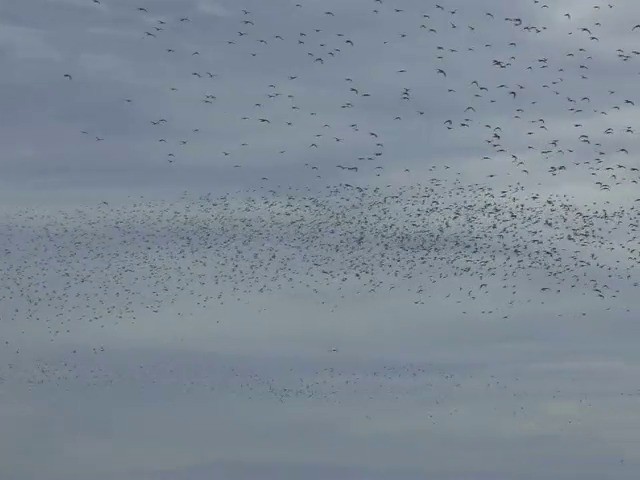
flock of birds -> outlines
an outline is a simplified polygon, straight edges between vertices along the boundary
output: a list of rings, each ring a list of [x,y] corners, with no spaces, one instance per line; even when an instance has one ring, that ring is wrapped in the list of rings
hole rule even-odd
[[[629,149],[636,134],[635,125],[621,123],[632,117],[636,101],[626,93],[610,87],[594,88],[589,74],[594,61],[617,62],[616,75],[635,80],[639,72],[635,66],[640,50],[620,48],[610,52],[599,51],[600,31],[606,28],[615,4],[596,4],[587,24],[578,23],[568,11],[557,19],[546,17],[547,23],[562,21],[553,27],[568,36],[565,48],[545,48],[546,54],[532,56],[518,50],[518,40],[525,44],[545,42],[545,34],[552,28],[543,23],[543,14],[530,19],[508,16],[502,19],[499,12],[482,11],[481,6],[450,7],[434,4],[416,11],[397,2],[375,1],[372,9],[361,12],[382,26],[404,20],[407,28],[374,45],[340,29],[340,11],[323,11],[313,4],[297,3],[289,14],[301,19],[307,10],[319,27],[306,31],[285,33],[272,24],[262,25],[259,17],[246,8],[239,11],[237,38],[221,39],[213,48],[224,49],[229,57],[248,55],[248,62],[288,55],[303,62],[308,76],[320,75],[325,68],[334,82],[343,78],[342,91],[332,92],[333,104],[325,104],[320,112],[305,106],[309,99],[300,97],[298,85],[308,80],[294,70],[265,85],[263,92],[247,92],[232,109],[237,118],[226,118],[246,139],[219,152],[216,164],[246,157],[241,153],[263,138],[287,141],[275,148],[255,145],[263,155],[286,155],[289,150],[312,160],[303,164],[318,178],[335,178],[326,171],[336,168],[347,174],[361,172],[381,176],[385,168],[397,169],[399,161],[394,158],[388,166],[384,131],[398,132],[387,124],[426,118],[417,131],[434,128],[432,115],[427,115],[433,95],[450,96],[452,108],[438,122],[451,143],[463,136],[478,141],[476,150],[489,179],[544,173],[590,180],[602,190],[639,184],[640,170]],[[192,71],[183,72],[195,81],[181,101],[199,101],[213,109],[212,120],[220,119],[219,104],[224,93],[215,93],[222,75],[204,60],[205,49],[186,50],[171,45],[176,36],[188,38],[188,27],[202,20],[185,16],[176,19],[158,18],[151,6],[131,8],[149,28],[141,36],[150,40],[150,54],[160,54],[159,62],[192,63]],[[396,77],[396,90],[371,78],[357,78],[353,75],[331,66],[345,56],[346,63],[386,49],[391,57],[413,43],[425,49],[421,57],[387,63],[399,66],[381,74]],[[189,134],[174,139],[167,136],[170,115],[161,113],[147,122],[156,133],[156,143],[166,145],[165,160],[176,165],[190,154],[184,150],[207,134],[205,125],[194,126]],[[390,111],[384,122],[367,121],[367,113],[380,100]],[[167,95],[181,95],[181,88],[167,84]],[[550,7],[536,0],[532,3],[543,13]],[[640,25],[629,25],[628,30],[636,39]],[[327,154],[303,153],[307,150],[327,149]],[[570,125],[573,134],[557,133]],[[481,70],[463,67],[473,61]],[[233,168],[242,168],[244,163],[233,161]],[[105,137],[97,133],[95,141],[105,141]],[[68,72],[64,76],[71,81],[76,77]],[[133,98],[124,98],[125,103],[135,103]],[[510,121],[487,121],[497,117]],[[544,118],[552,110],[554,119]],[[340,117],[340,125],[330,119]],[[357,145],[355,155],[349,145]],[[424,65],[433,64],[431,72]]]
[[[228,121],[245,139],[216,153],[215,162],[241,169],[255,140],[262,155],[299,155],[289,186],[258,176],[256,186],[221,195],[186,194],[176,201],[134,201],[119,207],[108,203],[47,214],[31,208],[3,216],[1,233],[0,294],[3,354],[0,377],[36,384],[79,380],[91,385],[120,381],[129,374],[107,369],[99,360],[110,352],[103,337],[132,328],[152,328],[158,318],[169,316],[182,323],[206,316],[222,326],[227,319],[215,315],[224,305],[260,303],[260,298],[301,298],[332,314],[346,304],[386,296],[426,312],[434,305],[445,305],[458,317],[508,319],[562,300],[576,299],[575,317],[635,314],[633,293],[640,279],[639,199],[628,197],[640,180],[632,90],[591,78],[592,65],[607,61],[621,78],[637,80],[639,49],[602,50],[616,3],[597,3],[586,24],[537,0],[532,0],[531,19],[482,9],[481,2],[421,2],[374,0],[358,14],[365,21],[404,27],[392,35],[363,40],[356,28],[350,33],[340,19],[347,9],[318,10],[318,2],[279,5],[287,14],[280,25],[267,24],[248,8],[224,20],[237,23],[237,32],[214,47],[250,62],[285,54],[303,73],[281,68],[281,79],[265,83],[263,91],[245,93]],[[316,369],[279,382],[249,370],[231,368],[215,377],[210,369],[202,378],[174,365],[140,365],[140,382],[172,379],[213,389],[224,384],[250,396],[271,394],[280,401],[320,397],[333,401],[343,389],[381,395],[386,381],[398,381],[406,390],[392,389],[397,397],[434,387],[433,401],[446,403],[448,394],[468,385],[502,389],[495,377],[479,382],[420,365],[387,365],[371,372],[340,371],[338,366]],[[206,65],[204,49],[170,46],[176,30],[183,36],[203,19],[190,16],[167,18],[157,16],[152,2],[129,10],[139,17],[144,50],[163,59],[193,65],[184,75],[189,88],[167,84],[164,92],[195,109],[209,109],[214,119],[225,94],[216,87],[227,74],[222,65]],[[425,132],[447,144],[468,140],[473,166],[430,158],[418,173],[389,147],[404,124],[417,135]],[[154,156],[162,144],[162,160],[177,170],[188,160],[191,145],[207,141],[207,124],[173,129],[170,111],[145,120]],[[301,84],[314,75],[331,75],[342,86],[315,111]],[[554,188],[556,177],[593,186],[598,197],[584,202]],[[385,81],[348,72],[349,65],[392,52],[395,61],[375,63]],[[66,350],[60,358],[38,358],[34,371],[30,347],[35,337]],[[291,29],[297,18],[316,18],[318,27],[299,32]],[[425,47],[418,59],[394,54],[411,44]],[[549,53],[540,57],[518,47],[520,43],[542,45]],[[551,29],[568,37],[562,45],[544,43]],[[111,138],[88,128],[81,134],[105,145]],[[440,119],[428,102],[453,105]],[[640,24],[620,26],[638,41]],[[83,82],[82,74],[72,71],[63,75],[68,82]],[[344,353],[337,346],[328,348],[330,360]],[[78,342],[76,335],[95,339],[89,347]],[[92,0],[98,10],[109,1]],[[122,102],[135,105],[138,99],[126,97]],[[380,104],[384,114],[370,115]]]
[[[404,302],[427,311],[435,304],[448,304],[460,318],[500,318],[507,322],[511,315],[575,297],[584,306],[573,313],[577,316],[631,314],[633,289],[638,287],[640,260],[638,209],[634,207],[601,208],[597,205],[574,205],[566,195],[551,194],[542,197],[516,185],[499,192],[488,186],[453,183],[435,178],[427,185],[417,184],[395,188],[357,187],[346,184],[327,188],[323,196],[310,194],[310,189],[291,189],[284,193],[249,190],[216,197],[209,195],[194,198],[186,194],[177,202],[140,202],[116,208],[107,204],[52,214],[27,209],[4,224],[2,239],[6,261],[0,268],[3,284],[0,299],[5,309],[2,321],[16,333],[3,343],[12,356],[6,366],[10,371],[38,337],[54,345],[75,345],[78,334],[95,338],[95,345],[83,348],[100,356],[106,349],[100,338],[110,329],[151,328],[156,320],[168,314],[180,323],[205,316],[217,324],[226,321],[215,313],[230,303],[252,304],[262,297],[303,298],[332,314],[345,303],[398,296]],[[78,365],[73,358],[84,350],[73,346],[67,372],[54,371],[66,379]]]

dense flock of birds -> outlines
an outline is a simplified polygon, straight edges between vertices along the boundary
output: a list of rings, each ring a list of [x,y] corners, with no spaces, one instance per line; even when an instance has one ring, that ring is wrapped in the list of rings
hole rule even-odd
[[[261,298],[302,299],[332,315],[346,303],[365,302],[384,295],[426,312],[434,305],[447,305],[453,316],[504,320],[559,302],[575,300],[574,316],[634,315],[640,270],[639,198],[628,197],[640,180],[638,155],[632,148],[636,137],[634,92],[624,83],[589,82],[594,59],[611,66],[618,78],[637,80],[639,51],[627,46],[614,51],[602,50],[617,4],[600,2],[589,8],[587,24],[538,0],[512,3],[515,11],[529,12],[530,18],[483,10],[482,2],[421,2],[376,0],[357,13],[364,21],[405,26],[402,30],[365,41],[339,20],[361,1],[324,11],[319,1],[282,5],[281,24],[266,24],[247,7],[224,20],[237,23],[237,33],[214,46],[185,49],[170,42],[205,20],[192,16],[168,18],[155,13],[153,2],[129,8],[142,27],[136,47],[164,59],[193,65],[185,74],[189,89],[167,84],[165,92],[195,109],[212,109],[211,118],[221,118],[217,106],[226,99],[217,85],[229,71],[222,65],[207,65],[204,48],[225,49],[225,55],[251,62],[266,56],[271,61],[286,52],[289,61],[277,81],[264,83],[264,91],[246,92],[227,120],[245,139],[214,154],[214,161],[242,168],[254,141],[262,156],[304,153],[288,187],[258,176],[256,187],[210,196],[188,193],[175,201],[150,201],[140,198],[122,206],[103,204],[52,213],[29,209],[4,215],[0,232],[0,295],[3,353],[0,377],[37,384],[79,381],[94,385],[134,379],[142,384],[176,381],[188,387],[229,388],[250,397],[272,395],[280,401],[311,398],[339,401],[341,392],[358,392],[364,395],[428,396],[451,415],[455,412],[448,399],[458,389],[507,389],[516,398],[527,393],[484,372],[464,377],[430,365],[390,364],[377,368],[353,367],[291,368],[290,375],[275,380],[257,366],[224,368],[204,362],[200,373],[168,361],[146,360],[137,377],[126,364],[121,371],[99,360],[110,353],[105,337],[132,328],[151,329],[159,317],[185,322],[205,316],[218,326],[230,320],[216,314],[224,305],[261,303]],[[417,174],[388,148],[398,124],[417,122],[419,127],[452,144],[464,138],[482,173],[467,181],[465,165],[426,159],[429,168]],[[161,160],[178,170],[207,134],[207,124],[171,130],[172,114],[159,112],[146,124],[153,139],[152,156],[163,148]],[[303,77],[324,74],[339,76],[343,86],[317,112],[307,107]],[[545,180],[560,176],[594,187],[598,197],[586,202],[545,186]],[[375,52],[375,67],[388,84],[350,74],[348,65]],[[56,353],[47,358],[29,351],[34,339],[45,340]],[[425,46],[419,59],[394,54],[411,44]],[[453,104],[442,118],[430,111],[429,100]],[[316,19],[317,27],[299,32],[292,28],[297,18]],[[81,135],[102,145],[111,138],[88,128]],[[640,25],[619,25],[636,43],[640,37]],[[546,43],[550,30],[567,35],[562,45]],[[519,42],[545,47],[547,55],[531,55]],[[344,354],[338,346],[327,346],[327,363]],[[83,82],[82,75],[70,70],[61,81]],[[389,183],[384,169],[404,175]],[[384,118],[366,114],[384,105]],[[108,6],[108,0],[93,0],[96,10]],[[376,61],[389,51],[394,62]],[[524,403],[512,415],[525,415]],[[177,137],[168,135],[179,130],[190,132]],[[91,346],[77,340],[91,337]]]
[[[105,352],[104,337],[129,328],[153,329],[157,320],[168,315],[183,326],[200,317],[218,325],[229,320],[223,310],[225,304],[261,304],[261,298],[300,299],[331,314],[345,304],[370,301],[382,295],[427,312],[434,304],[445,305],[459,318],[510,320],[509,316],[574,299],[581,306],[572,313],[576,316],[631,315],[633,290],[639,287],[638,209],[602,208],[591,205],[575,206],[564,195],[550,194],[543,198],[517,186],[498,192],[487,186],[452,184],[434,178],[429,185],[418,184],[396,188],[328,186],[324,195],[311,195],[304,189],[276,192],[240,191],[218,197],[207,195],[194,198],[186,194],[176,203],[139,201],[116,209],[108,204],[52,214],[30,209],[16,215],[3,225],[4,262],[0,271],[4,280],[0,298],[5,308],[3,324],[12,337],[4,340],[5,353],[10,353],[3,375],[19,370],[20,360],[38,338],[68,350],[56,368],[39,358],[40,370],[29,381],[85,379],[91,383],[112,374],[93,371],[89,378],[76,372],[87,366],[86,353],[101,357]],[[93,338],[93,345],[78,345],[78,335]],[[261,306],[251,314],[258,316],[268,307]]]

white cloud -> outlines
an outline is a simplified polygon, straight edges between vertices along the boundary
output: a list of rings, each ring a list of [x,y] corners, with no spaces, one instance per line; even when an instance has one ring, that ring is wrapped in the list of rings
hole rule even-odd
[[[0,47],[19,59],[36,59],[59,60],[62,58],[61,53],[52,46],[46,39],[46,32],[37,29],[19,26],[0,24]]]
[[[197,4],[197,10],[202,13],[209,15],[223,17],[228,17],[233,15],[231,11],[218,2],[211,0],[198,0]]]

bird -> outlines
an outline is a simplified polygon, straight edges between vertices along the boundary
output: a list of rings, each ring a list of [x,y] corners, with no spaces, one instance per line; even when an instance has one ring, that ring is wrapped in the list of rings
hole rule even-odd
[[[292,299],[331,329],[365,317],[372,332],[392,326],[400,334],[403,324],[367,311],[379,305],[409,306],[419,323],[437,310],[443,324],[462,326],[472,318],[487,333],[544,311],[562,328],[578,318],[633,319],[638,259],[636,190],[640,177],[635,140],[634,92],[639,51],[617,39],[616,32],[636,32],[630,7],[617,2],[612,13],[603,1],[583,12],[538,1],[524,2],[506,19],[466,3],[435,5],[378,1],[318,10],[313,2],[275,3],[267,11],[251,13],[248,2],[227,2],[210,18],[237,21],[240,29],[208,28],[202,15],[189,20],[190,8],[175,9],[169,22],[131,4],[120,19],[135,31],[101,46],[99,55],[77,57],[90,75],[78,76],[77,90],[45,88],[22,76],[32,92],[56,99],[32,107],[58,119],[62,127],[29,146],[30,159],[56,152],[48,163],[65,172],[81,154],[85,166],[65,180],[65,189],[125,179],[122,189],[140,190],[137,178],[163,179],[167,169],[187,191],[103,203],[87,195],[83,204],[53,212],[53,208],[2,209],[0,300],[7,329],[3,336],[1,379],[22,382],[12,366],[22,358],[38,358],[27,387],[36,390],[40,379],[66,386],[82,377],[95,384],[127,379],[141,389],[154,382],[177,381],[190,396],[196,388],[282,401],[328,401],[335,406],[373,398],[382,406],[418,399],[429,413],[415,418],[441,422],[459,413],[448,398],[482,398],[490,393],[495,405],[507,405],[509,421],[533,422],[535,408],[524,413],[526,388],[514,389],[483,371],[443,373],[447,366],[426,366],[430,353],[421,352],[424,365],[393,359],[393,348],[376,364],[345,362],[295,364],[284,358],[239,364],[229,359],[166,357],[146,352],[134,370],[111,368],[105,358],[130,363],[120,349],[105,353],[98,345],[128,333],[176,331],[186,352],[189,332],[215,343],[217,329],[238,319],[249,330]],[[76,44],[105,33],[102,13],[113,13],[114,5],[105,3],[99,10],[76,11],[85,28],[74,33]],[[49,356],[26,337],[47,339],[56,355]],[[615,89],[597,79],[604,64]],[[98,177],[92,162],[119,175]],[[44,70],[51,67],[44,59],[30,58],[28,62]],[[96,108],[78,109],[78,102],[89,97]],[[557,382],[568,398],[580,391]],[[82,131],[80,139],[64,134],[70,123],[73,132]],[[430,61],[431,77],[419,76]],[[185,146],[177,156],[168,145]]]

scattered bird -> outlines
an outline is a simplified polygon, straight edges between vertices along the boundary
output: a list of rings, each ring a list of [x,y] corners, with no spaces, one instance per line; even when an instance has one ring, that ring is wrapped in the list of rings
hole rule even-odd
[[[141,201],[120,207],[111,202],[53,213],[35,210],[2,217],[0,295],[3,323],[31,327],[64,353],[62,362],[43,362],[29,373],[30,384],[84,380],[93,384],[121,379],[124,374],[100,370],[84,358],[109,355],[101,344],[126,325],[152,330],[159,315],[188,331],[191,316],[218,326],[217,309],[234,302],[250,304],[298,294],[330,315],[351,302],[395,301],[430,316],[444,303],[456,317],[507,323],[521,311],[556,313],[551,303],[572,304],[562,311],[579,319],[610,310],[606,318],[631,319],[639,268],[637,184],[640,180],[633,94],[640,52],[616,41],[615,32],[629,32],[630,23],[610,16],[604,2],[585,12],[538,1],[522,2],[515,13],[486,12],[469,2],[429,5],[380,1],[349,4],[363,21],[385,26],[366,38],[365,27],[347,31],[348,12],[318,10],[309,3],[274,5],[272,18],[237,8],[233,29],[208,28],[185,8],[170,20],[158,20],[145,7],[125,7],[138,36],[128,40],[133,58],[144,58],[154,79],[145,89],[118,82],[119,94],[110,97],[103,87],[112,71],[96,75],[96,84],[81,74],[72,84],[79,94],[88,89],[101,104],[83,119],[73,109],[81,150],[109,162],[125,138],[121,127],[141,128],[130,154],[133,162],[144,149],[160,172],[189,173],[189,159],[205,172],[231,171],[248,186],[231,194],[186,194],[178,201]],[[348,390],[370,394],[421,392],[433,408],[429,422],[459,413],[438,394],[465,389],[478,393],[503,389],[514,397],[523,393],[493,377],[483,378],[482,387],[439,369],[401,363],[351,372],[323,369],[295,378],[225,370],[233,389],[253,395],[333,401]],[[3,338],[10,363],[0,366],[0,382],[6,382],[30,345],[12,328]],[[557,185],[563,178],[588,192],[579,198]],[[593,78],[603,64],[615,82],[615,89]],[[78,101],[64,87],[55,93],[70,105]],[[153,370],[143,365],[139,383],[154,379]],[[183,381],[188,374],[177,368],[172,380]],[[221,382],[203,379],[199,383],[217,389]],[[91,127],[112,122],[113,131]],[[530,428],[525,411],[514,412]],[[278,153],[278,169],[267,161]],[[349,352],[340,340],[341,353],[338,360]],[[404,55],[419,46],[418,55]]]

